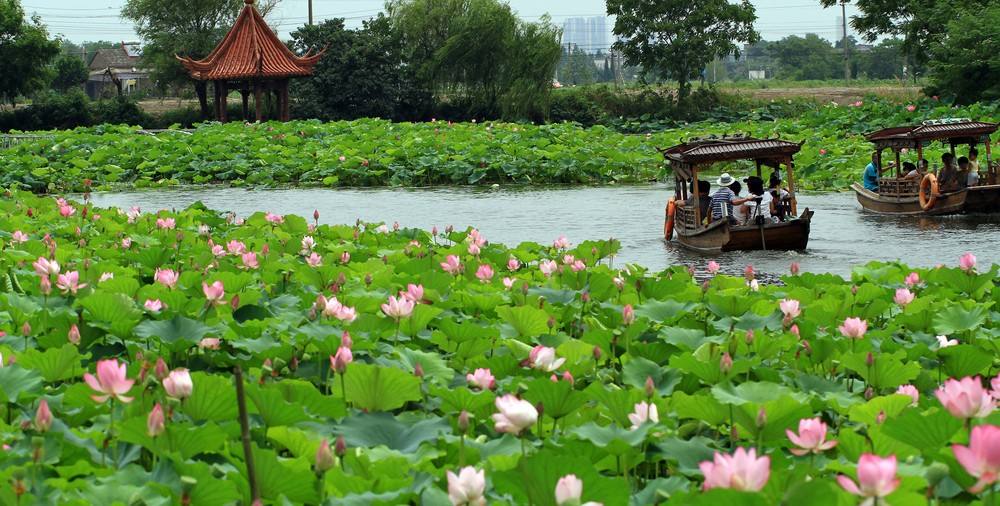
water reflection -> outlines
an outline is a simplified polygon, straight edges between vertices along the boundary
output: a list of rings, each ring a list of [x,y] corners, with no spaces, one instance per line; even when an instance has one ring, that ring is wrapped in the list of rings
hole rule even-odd
[[[672,192],[665,184],[590,188],[522,188],[340,189],[300,189],[258,190],[235,188],[191,188],[95,194],[93,199],[98,206],[141,206],[145,211],[185,207],[198,200],[215,209],[235,212],[242,216],[258,211],[309,216],[318,209],[323,223],[352,223],[356,220],[398,222],[411,227],[477,226],[489,240],[514,245],[524,241],[548,243],[563,233],[572,240],[619,238],[623,248],[618,261],[636,262],[656,270],[675,263],[702,266],[710,258],[687,250],[662,239],[663,204]],[[995,245],[1000,238],[1000,216],[968,216],[929,218],[884,216],[863,212],[851,193],[800,195],[798,207],[816,210],[807,252],[731,252],[713,257],[736,273],[749,263],[764,272],[786,272],[791,261],[798,261],[804,270],[849,274],[852,267],[874,260],[901,260],[914,265],[928,266],[955,262],[964,251],[972,251],[985,263],[1000,261]]]

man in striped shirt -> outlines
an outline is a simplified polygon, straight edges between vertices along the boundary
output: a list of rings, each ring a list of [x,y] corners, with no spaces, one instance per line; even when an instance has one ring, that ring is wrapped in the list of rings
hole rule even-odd
[[[736,182],[729,173],[723,173],[717,181],[717,183],[721,188],[711,195],[711,204],[712,220],[730,219],[733,215],[733,206],[745,203],[749,199],[739,199],[730,187]]]

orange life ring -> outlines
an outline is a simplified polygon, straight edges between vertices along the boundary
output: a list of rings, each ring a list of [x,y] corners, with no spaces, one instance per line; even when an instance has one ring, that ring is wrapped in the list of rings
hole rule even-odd
[[[935,205],[939,195],[939,187],[937,179],[934,174],[929,173],[924,176],[920,183],[919,190],[919,202],[922,209],[926,211],[932,209]]]
[[[671,198],[668,202],[665,211],[664,236],[666,240],[671,240],[673,235],[675,211],[676,211],[676,206],[675,199]]]

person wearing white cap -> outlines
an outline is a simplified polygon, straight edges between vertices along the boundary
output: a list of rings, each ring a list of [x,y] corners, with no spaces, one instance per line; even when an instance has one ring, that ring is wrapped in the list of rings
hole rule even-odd
[[[721,188],[711,195],[711,204],[712,220],[729,219],[733,216],[733,206],[745,203],[749,199],[739,199],[731,187],[737,181],[728,173],[723,173],[717,181],[717,185]]]

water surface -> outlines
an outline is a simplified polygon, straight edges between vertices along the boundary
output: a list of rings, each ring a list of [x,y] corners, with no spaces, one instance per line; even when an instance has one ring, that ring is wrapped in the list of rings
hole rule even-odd
[[[319,209],[322,223],[352,223],[357,219],[370,222],[400,223],[403,227],[477,227],[489,241],[515,245],[523,241],[547,243],[564,234],[574,243],[588,239],[620,239],[623,248],[616,262],[638,263],[657,270],[673,264],[701,265],[714,258],[733,273],[750,263],[763,272],[784,273],[792,261],[798,261],[804,270],[848,275],[852,267],[876,260],[901,260],[914,266],[931,266],[940,263],[955,263],[964,252],[973,251],[982,263],[1000,262],[1000,216],[966,216],[926,218],[881,216],[863,211],[852,193],[799,195],[799,210],[808,207],[816,211],[807,252],[732,252],[707,257],[662,240],[664,204],[672,192],[668,185],[657,185],[568,188],[456,188],[298,189],[186,188],[93,194],[93,201],[100,206],[140,206],[145,211],[185,207],[198,200],[211,208],[246,216],[257,211],[310,216]]]

